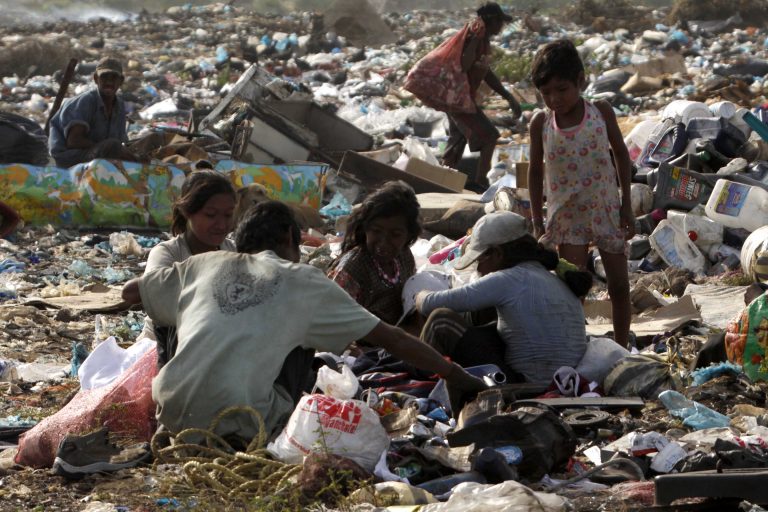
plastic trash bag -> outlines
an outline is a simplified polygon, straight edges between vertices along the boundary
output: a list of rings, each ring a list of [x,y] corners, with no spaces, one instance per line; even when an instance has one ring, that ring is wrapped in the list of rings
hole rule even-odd
[[[362,401],[338,398],[320,394],[302,396],[282,433],[266,449],[275,457],[287,463],[296,464],[302,463],[305,456],[311,453],[328,453],[345,457],[353,460],[368,471],[373,471],[383,451],[389,447],[389,437],[380,422],[378,414]],[[339,373],[329,369],[324,372],[322,368],[318,377],[318,386],[321,380],[326,389],[347,397],[352,388],[350,377],[355,378],[347,368],[348,373]]]
[[[683,385],[675,367],[666,361],[664,357],[653,354],[636,354],[620,359],[605,378],[603,384],[608,396],[639,396],[645,399],[656,399],[661,391],[682,389]]]
[[[722,427],[728,427],[730,424],[730,418],[686,397],[677,391],[668,390],[659,394],[658,398],[668,410],[670,414],[683,419],[683,424],[695,430],[699,430]]]
[[[424,104],[434,109],[446,112],[461,112],[472,113],[477,110],[470,91],[470,86],[467,74],[462,70],[461,59],[466,39],[470,31],[471,24],[467,24],[465,27],[417,62],[407,75],[404,88],[415,95]]]
[[[348,366],[343,364],[341,374],[327,366],[324,366],[319,369],[316,381],[316,386],[322,390],[327,395],[343,400],[351,399],[356,393],[359,387],[359,384],[356,377],[352,371]]]
[[[631,354],[628,350],[609,338],[599,338],[591,337],[588,343],[583,357],[576,367],[576,371],[581,375],[592,381],[602,384],[605,378],[610,372],[616,362]]]
[[[426,505],[419,509],[423,512],[516,512],[525,510],[547,512],[563,512],[570,509],[569,503],[567,499],[556,494],[535,492],[524,485],[513,480],[509,480],[499,484],[494,485],[469,482],[461,483],[455,487],[448,501],[444,503]]]
[[[337,191],[332,198],[328,205],[322,207],[319,211],[321,215],[335,219],[342,216],[350,215],[352,211],[352,207],[350,203],[347,199],[341,192]]]
[[[19,450],[14,461],[18,464],[37,468],[52,467],[60,441],[68,434],[83,434],[104,426],[127,442],[149,442],[156,429],[155,414],[155,406],[151,394],[151,381],[157,373],[157,353],[154,347],[142,356],[112,384],[95,389],[79,391],[72,400],[56,413],[47,417],[22,436],[19,441]]]
[[[416,302],[416,296],[419,292],[424,291],[434,292],[447,290],[451,288],[452,280],[451,276],[445,273],[434,270],[425,270],[411,276],[405,283],[402,291],[403,313],[395,325],[399,325],[406,317],[414,311]]]

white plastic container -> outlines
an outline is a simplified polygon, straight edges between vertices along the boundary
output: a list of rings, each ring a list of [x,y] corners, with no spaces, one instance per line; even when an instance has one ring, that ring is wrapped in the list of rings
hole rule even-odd
[[[768,192],[762,188],[720,179],[716,183],[705,208],[707,216],[712,219],[727,227],[738,228],[754,231],[768,224]]]
[[[710,261],[715,262],[722,261],[732,256],[740,259],[741,254],[740,250],[732,247],[725,244],[713,244],[707,252],[707,256],[709,257]]]
[[[706,259],[696,246],[689,238],[687,234],[678,228],[668,220],[664,218],[649,237],[649,241],[652,247],[664,261],[668,265],[674,267],[687,269],[696,274],[701,274],[705,271]]]
[[[719,101],[708,106],[712,114],[716,117],[727,119],[733,118],[736,114],[738,107],[733,103],[729,101]]]
[[[704,209],[701,205],[699,205],[689,212],[674,210],[668,210],[667,215],[667,219],[681,231],[686,234],[703,253],[707,252],[711,246],[722,243],[724,226],[706,216]]]
[[[689,120],[698,117],[712,117],[712,114],[708,106],[704,103],[686,100],[676,100],[669,103],[662,112],[662,118],[673,118],[677,122],[681,122],[687,126]]]
[[[658,122],[654,120],[646,119],[637,124],[624,139],[625,144],[627,147],[630,154],[630,158],[633,162],[641,154],[648,141],[651,134],[658,123]]]
[[[652,209],[653,205],[654,197],[653,191],[651,187],[645,184],[637,183],[632,183],[631,186],[631,194],[630,194],[633,213],[636,217],[649,213]]]
[[[758,265],[758,259],[763,260],[768,254],[768,225],[755,230],[745,241],[741,250],[741,260],[742,271],[755,282],[768,282],[768,272],[766,272],[762,261]]]

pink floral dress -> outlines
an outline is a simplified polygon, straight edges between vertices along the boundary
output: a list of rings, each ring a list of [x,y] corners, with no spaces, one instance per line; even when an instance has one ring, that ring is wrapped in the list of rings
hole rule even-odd
[[[542,241],[554,245],[568,244],[585,245],[592,243],[601,250],[610,253],[623,253],[625,246],[624,231],[620,226],[620,208],[621,204],[616,171],[609,151],[610,147],[605,122],[599,109],[590,102],[583,100],[585,106],[583,119],[579,125],[568,129],[560,129],[557,125],[554,112],[547,112],[542,135],[545,169],[545,194],[547,198],[547,216],[546,233]]]

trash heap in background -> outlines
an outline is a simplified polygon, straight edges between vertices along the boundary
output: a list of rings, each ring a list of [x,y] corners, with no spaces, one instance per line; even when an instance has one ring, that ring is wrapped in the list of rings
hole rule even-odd
[[[496,71],[512,88],[529,116],[540,104],[524,73],[537,46],[560,36],[575,39],[590,73],[586,98],[607,100],[614,106],[634,165],[632,201],[638,235],[629,242],[635,348],[631,353],[604,336],[612,327],[605,285],[599,281],[584,305],[591,342],[580,366],[557,370],[548,389],[508,383],[498,368],[487,366],[468,369],[493,386],[459,411],[453,411],[445,384],[432,376],[413,375],[398,360],[324,356],[340,373],[324,368],[322,391],[305,396],[282,435],[264,448],[281,463],[253,460],[293,477],[270,488],[270,497],[322,500],[346,510],[402,505],[424,512],[467,510],[470,504],[560,510],[648,510],[683,498],[702,505],[707,496],[733,498],[722,506],[735,509],[741,501],[768,504],[764,485],[768,432],[765,386],[768,343],[768,298],[756,287],[768,280],[768,118],[764,83],[768,72],[768,35],[749,5],[726,19],[697,19],[706,8],[679,1],[671,11],[612,3],[578,2],[561,18],[523,13],[497,37]],[[59,22],[0,29],[0,109],[0,199],[10,200],[27,186],[38,191],[23,200],[45,213],[60,186],[89,197],[118,173],[137,178],[137,190],[157,199],[150,217],[124,200],[109,206],[105,193],[98,210],[79,205],[78,216],[38,222],[28,213],[25,227],[0,244],[0,450],[1,492],[23,509],[39,505],[23,486],[45,493],[62,485],[60,479],[13,464],[18,435],[50,420],[78,387],[103,386],[104,371],[81,382],[76,377],[96,364],[86,354],[104,342],[113,354],[110,379],[126,379],[120,372],[137,360],[143,313],[120,308],[119,285],[143,271],[148,250],[167,236],[167,210],[184,176],[205,159],[242,186],[260,182],[270,196],[309,207],[301,248],[304,261],[325,269],[338,253],[348,215],[365,194],[391,179],[404,179],[418,192],[425,234],[411,247],[418,267],[455,286],[473,280],[472,272],[452,268],[468,230],[485,212],[508,210],[531,216],[527,183],[528,140],[524,121],[512,119],[503,102],[489,98],[484,106],[502,132],[489,175],[492,187],[481,196],[462,189],[477,156],[467,153],[457,171],[438,164],[448,136],[445,115],[419,105],[401,84],[411,64],[469,20],[473,11],[395,11],[395,2],[336,2],[323,13],[265,16],[229,4],[175,7],[158,14],[142,13],[122,21]],[[100,54],[118,54],[126,64],[124,96],[131,109],[131,138],[154,134],[145,145],[153,161],[145,167],[98,162],[63,170],[49,165],[40,128],[56,90],[57,71],[73,56],[81,60],[70,96],[87,88]],[[119,475],[163,506],[223,490],[231,506],[253,502],[254,495],[232,492],[243,482],[225,471],[196,465],[196,481],[183,460],[163,460],[156,468],[123,470]],[[98,491],[117,507],[146,506],[146,497]],[[325,478],[337,467],[348,468],[355,481],[330,485]],[[21,454],[26,466],[50,466],[49,453]],[[63,487],[72,499],[90,499],[90,488]],[[601,260],[595,253],[592,270],[604,278]],[[84,184],[77,181],[87,169],[97,178]],[[715,356],[704,349],[724,337]],[[35,178],[33,186],[18,177],[22,171]],[[115,219],[130,219],[128,232]]]

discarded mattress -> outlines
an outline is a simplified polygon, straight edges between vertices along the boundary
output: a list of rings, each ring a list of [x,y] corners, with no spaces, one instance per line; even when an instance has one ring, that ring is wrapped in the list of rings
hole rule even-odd
[[[18,211],[27,224],[39,225],[107,227],[164,228],[170,226],[172,205],[185,178],[185,170],[175,166],[104,160],[96,160],[66,169],[51,167],[39,167],[23,164],[0,165],[0,199]],[[228,175],[234,184],[239,187],[259,183],[265,186],[270,197],[292,203],[306,204],[318,209],[321,201],[321,179],[329,166],[319,163],[307,163],[284,165],[262,165],[226,160],[217,163],[216,170]]]

